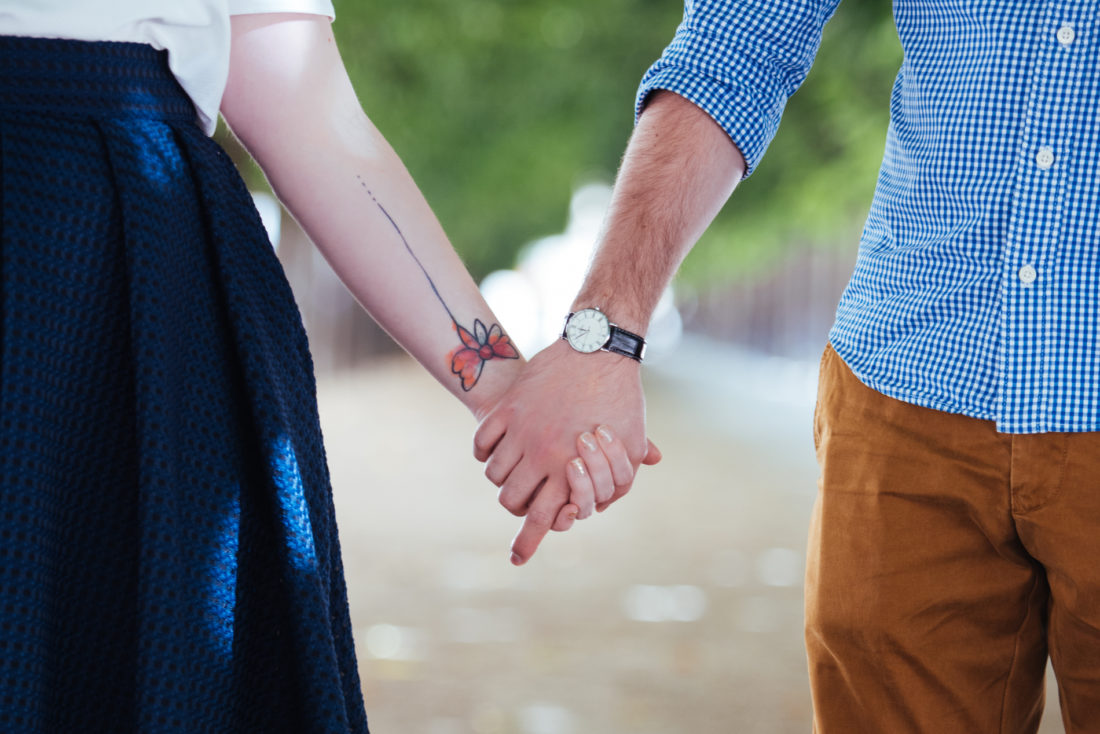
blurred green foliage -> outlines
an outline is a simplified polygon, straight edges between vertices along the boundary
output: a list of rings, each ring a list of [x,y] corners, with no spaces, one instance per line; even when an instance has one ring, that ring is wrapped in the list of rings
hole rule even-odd
[[[402,157],[476,277],[513,264],[517,251],[532,238],[562,231],[573,187],[591,179],[611,180],[633,124],[633,98],[639,79],[672,37],[682,13],[681,2],[671,0],[336,0],[335,34],[364,108]],[[876,0],[847,0],[828,28],[816,67],[802,90],[790,102],[783,126],[759,170],[744,184],[685,265],[683,276],[701,286],[767,260],[790,243],[850,242],[867,208],[881,154],[888,114],[889,89],[901,57],[887,2]]]

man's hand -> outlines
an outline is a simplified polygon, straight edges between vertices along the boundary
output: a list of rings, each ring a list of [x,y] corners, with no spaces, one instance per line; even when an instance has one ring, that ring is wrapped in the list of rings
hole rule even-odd
[[[535,356],[504,395],[483,418],[474,438],[475,457],[487,462],[486,475],[500,489],[499,501],[507,510],[526,519],[512,546],[512,562],[518,566],[528,561],[550,528],[564,530],[572,523],[571,513],[562,512],[570,503],[572,485],[577,517],[586,517],[594,509],[602,510],[629,491],[637,465],[659,461],[660,453],[646,440],[644,399],[638,361],[610,353],[580,354],[560,340]],[[574,458],[582,457],[587,472],[582,473]]]
[[[475,456],[489,462],[485,474],[501,488],[500,503],[527,520],[513,543],[513,563],[525,563],[551,526],[562,529],[593,506],[601,510],[628,490],[639,462],[656,463],[661,454],[647,446],[639,364],[629,358],[605,352],[580,354],[558,341],[536,356],[483,420],[475,438]],[[643,335],[658,301],[680,262],[731,193],[746,170],[745,160],[725,130],[694,103],[672,92],[656,91],[650,96],[629,143],[615,185],[604,228],[585,281],[573,302],[574,309],[597,304],[624,329]],[[568,501],[566,466],[576,491],[574,506],[555,524],[556,514]],[[587,480],[594,482],[591,490],[575,464],[566,464],[577,455],[593,459]],[[593,434],[608,463],[600,466],[581,434]],[[611,473],[615,489],[605,501],[600,495],[600,470]],[[611,443],[599,445],[600,425],[610,428]]]

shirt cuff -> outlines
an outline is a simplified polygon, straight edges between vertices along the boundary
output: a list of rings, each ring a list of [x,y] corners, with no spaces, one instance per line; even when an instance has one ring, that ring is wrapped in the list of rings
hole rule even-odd
[[[715,63],[712,55],[699,53],[699,46],[710,42],[693,34],[681,32],[662,57],[645,74],[638,89],[635,106],[635,121],[640,116],[651,93],[657,90],[666,90],[678,94],[702,109],[725,131],[744,157],[746,165],[745,178],[755,170],[777,130],[789,94],[787,80],[780,75],[773,76],[763,72],[761,60],[737,55],[727,48],[723,50],[721,63]],[[709,56],[708,62],[695,61]]]

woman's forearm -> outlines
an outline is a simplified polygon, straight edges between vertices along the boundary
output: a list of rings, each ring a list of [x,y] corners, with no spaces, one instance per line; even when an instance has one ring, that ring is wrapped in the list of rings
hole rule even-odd
[[[235,16],[231,71],[222,110],[231,127],[263,169],[276,192],[360,303],[393,337],[475,413],[491,402],[512,382],[521,361],[405,167],[361,109],[334,44],[327,20],[317,16]]]

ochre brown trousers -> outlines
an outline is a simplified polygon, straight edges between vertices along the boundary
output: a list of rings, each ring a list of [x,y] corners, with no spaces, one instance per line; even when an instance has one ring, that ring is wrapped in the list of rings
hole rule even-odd
[[[814,436],[822,475],[809,538],[806,596],[806,638],[817,733],[822,734],[1022,734],[1037,731],[1044,703],[1044,676],[1048,653],[1058,680],[1063,719],[1069,734],[1100,733],[1100,433],[1003,434],[991,422],[915,406],[893,399],[863,385],[830,347],[823,357]]]

